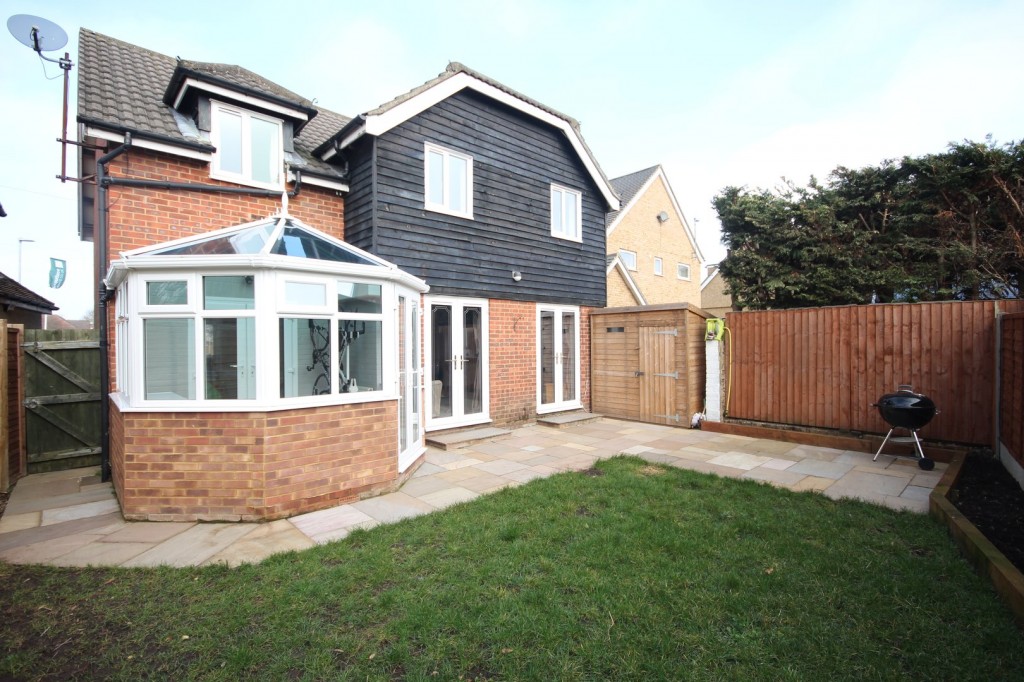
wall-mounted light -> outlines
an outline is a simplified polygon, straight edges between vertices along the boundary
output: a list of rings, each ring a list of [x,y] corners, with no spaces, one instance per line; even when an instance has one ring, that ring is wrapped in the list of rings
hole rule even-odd
[[[669,217],[666,211],[661,211],[656,216],[659,223],[664,223],[668,221]]]
[[[513,270],[512,273],[512,277],[513,281],[517,282],[521,281],[522,277],[522,276],[521,272],[517,270]]]

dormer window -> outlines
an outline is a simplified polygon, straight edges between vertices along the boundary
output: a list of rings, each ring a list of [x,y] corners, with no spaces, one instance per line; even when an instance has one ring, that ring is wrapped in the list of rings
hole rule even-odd
[[[214,101],[211,104],[211,141],[217,150],[214,155],[211,170],[211,177],[232,182],[270,189],[283,189],[282,136],[282,121],[278,119]]]

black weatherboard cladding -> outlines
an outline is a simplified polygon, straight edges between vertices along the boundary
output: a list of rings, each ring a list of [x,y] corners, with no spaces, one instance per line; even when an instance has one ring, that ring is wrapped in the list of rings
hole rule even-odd
[[[601,194],[563,132],[473,91],[463,90],[382,135],[377,142],[376,172],[377,176],[376,243],[371,250],[430,283],[432,293],[598,306],[605,305],[605,205]],[[424,209],[424,145],[425,140],[473,156],[473,221]],[[370,190],[370,144],[364,144],[350,150],[350,193],[346,202],[347,238],[361,248],[371,248],[363,193]],[[583,244],[554,238],[550,233],[550,186],[552,182],[582,192]],[[521,271],[523,280],[514,283],[511,270]]]

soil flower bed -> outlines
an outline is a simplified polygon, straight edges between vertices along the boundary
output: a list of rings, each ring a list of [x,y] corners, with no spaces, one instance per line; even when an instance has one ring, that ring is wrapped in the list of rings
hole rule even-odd
[[[965,460],[956,484],[948,497],[957,508],[1019,570],[1024,574],[1024,490],[996,458],[972,453]]]

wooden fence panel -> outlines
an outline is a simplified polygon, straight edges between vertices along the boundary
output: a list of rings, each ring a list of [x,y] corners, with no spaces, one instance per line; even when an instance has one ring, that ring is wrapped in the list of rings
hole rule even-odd
[[[1000,385],[999,432],[1001,443],[1018,463],[1024,466],[1024,313],[1018,313],[1003,316],[1001,322]]]
[[[24,391],[24,380],[23,365],[21,360],[20,347],[24,332],[24,325],[12,325],[0,319],[0,491],[5,491],[27,472],[23,434],[24,428],[24,418],[21,403]]]
[[[101,421],[100,416],[100,356],[98,334],[93,330],[27,330],[22,348],[25,361],[25,438],[29,471],[33,473],[98,464],[100,460]]]
[[[879,397],[906,383],[935,400],[940,412],[921,434],[935,440],[991,445],[994,425],[995,335],[995,312],[1024,312],[1024,301],[973,301],[833,307],[813,309],[728,313],[727,321],[733,337],[732,392],[728,417],[763,422],[885,434],[889,427],[871,405]]]

